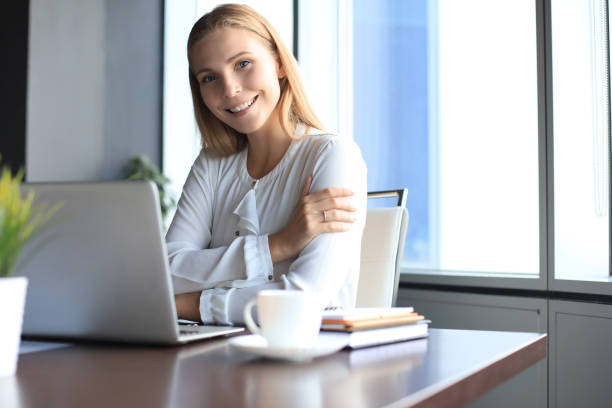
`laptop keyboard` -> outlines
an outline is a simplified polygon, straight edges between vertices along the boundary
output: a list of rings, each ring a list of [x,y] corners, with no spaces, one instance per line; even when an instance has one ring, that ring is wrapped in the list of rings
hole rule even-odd
[[[205,326],[192,324],[186,325],[181,324],[179,327],[179,335],[184,336],[193,336],[219,332],[221,330],[227,329],[221,326]]]
[[[210,325],[198,325],[192,323],[188,324],[181,323],[179,326],[179,337],[183,339],[216,337],[217,336],[229,334],[233,332],[238,332],[244,330],[241,328],[236,328],[220,326]]]
[[[179,332],[180,335],[188,335],[197,334],[201,333],[201,331],[192,329],[180,329]]]

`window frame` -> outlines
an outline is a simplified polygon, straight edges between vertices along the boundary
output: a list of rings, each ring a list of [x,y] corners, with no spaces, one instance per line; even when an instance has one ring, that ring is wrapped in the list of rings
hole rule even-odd
[[[547,118],[547,131],[546,135],[548,148],[547,153],[547,169],[548,175],[547,182],[549,202],[547,213],[547,221],[549,225],[547,240],[548,262],[547,287],[549,291],[576,293],[586,293],[596,295],[612,295],[612,279],[609,274],[607,278],[603,278],[598,281],[594,280],[564,279],[555,278],[554,259],[554,158],[553,144],[554,140],[553,118],[552,91],[553,82],[552,71],[552,54],[551,0],[544,0],[546,15],[546,32],[547,36],[546,47],[546,57],[551,63],[548,64],[546,74],[547,98],[550,102],[546,104]],[[609,256],[612,256],[612,241],[609,249]],[[610,268],[612,268],[612,262],[610,262]]]
[[[575,294],[612,296],[612,277],[603,278],[599,281],[574,279],[555,279],[554,204],[554,160],[552,36],[551,15],[552,0],[533,0],[536,8],[538,128],[539,236],[540,267],[537,275],[514,274],[465,271],[426,270],[407,267],[402,267],[400,281],[401,286],[422,285],[464,287],[505,290],[510,289]],[[314,64],[328,64],[332,77],[331,82],[334,86],[329,91],[337,107],[330,128],[352,138],[352,126],[353,110],[352,103],[342,104],[338,101],[352,101],[352,8],[353,0],[337,0],[330,2],[323,0],[304,1],[293,0],[294,20],[294,44],[303,70]],[[312,3],[325,4],[326,9],[317,12],[331,12],[337,20],[337,27],[326,27],[330,42],[337,51],[337,55],[328,56],[323,60],[304,60],[302,56],[308,56],[309,50],[305,49],[308,43],[303,41],[305,36],[309,35],[309,23],[302,18],[309,13],[307,7],[313,8]],[[609,252],[612,257],[612,243]]]
[[[426,270],[418,268],[403,266],[401,270],[400,284],[425,284],[473,287],[524,289],[531,290],[547,290],[547,279],[551,265],[549,261],[548,237],[552,226],[548,191],[549,167],[548,159],[550,147],[548,141],[548,136],[552,123],[548,100],[552,95],[547,79],[550,75],[550,54],[548,14],[549,6],[549,0],[534,0],[536,9],[536,18],[537,64],[536,71],[538,88],[537,92],[538,104],[538,161],[539,193],[539,273],[531,275],[473,271]]]
[[[540,269],[538,275],[529,276],[491,273],[444,271],[426,271],[408,268],[403,268],[399,283],[406,286],[415,285],[447,285],[461,287],[493,288],[531,290],[564,293],[612,296],[612,277],[603,278],[599,281],[574,279],[576,280],[555,278],[554,253],[554,145],[552,51],[551,0],[535,0],[536,9],[537,49],[537,57],[539,153],[539,177]],[[612,256],[612,248],[608,249]]]

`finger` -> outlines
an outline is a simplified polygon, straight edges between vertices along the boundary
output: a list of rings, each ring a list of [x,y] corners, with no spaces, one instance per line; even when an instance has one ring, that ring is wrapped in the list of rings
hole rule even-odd
[[[354,212],[357,210],[352,205],[349,200],[342,198],[329,198],[308,204],[313,211],[333,210],[336,209],[346,211]]]
[[[322,233],[328,233],[345,232],[349,230],[350,230],[352,224],[345,223],[339,222],[329,222],[327,223],[321,224],[321,229]]]
[[[340,197],[348,197],[354,195],[353,191],[347,188],[343,187],[330,187],[311,193],[308,198],[310,202],[314,202],[322,200],[329,198]]]
[[[351,212],[344,211],[340,210],[325,210],[325,222],[329,223],[332,222],[336,222],[355,223],[356,219]]]
[[[309,194],[309,191],[311,186],[312,180],[312,176],[308,176],[308,177],[302,191],[302,195],[305,196]]]

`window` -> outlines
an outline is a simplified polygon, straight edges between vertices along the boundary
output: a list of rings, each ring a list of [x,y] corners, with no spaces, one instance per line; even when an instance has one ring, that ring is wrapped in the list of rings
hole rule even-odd
[[[369,169],[368,190],[383,190],[407,187],[410,218],[403,264],[412,269],[538,274],[540,265],[539,254],[538,121],[536,14],[534,1],[449,0],[381,1],[353,0],[353,50],[354,138],[361,147]]]
[[[609,261],[610,235],[609,203],[609,157],[610,145],[608,77],[608,53],[607,2],[603,0],[552,0],[551,6],[553,82],[554,154],[554,213],[555,279],[608,280],[610,268]]]
[[[612,294],[612,287],[588,285],[610,281],[610,198],[609,15],[607,0],[368,0],[322,0],[271,2],[253,0],[246,2],[262,12],[277,27],[289,45],[293,43],[293,4],[298,6],[298,58],[312,104],[328,129],[353,138],[360,145],[369,169],[369,191],[408,187],[410,219],[403,264],[413,281],[562,290]],[[167,0],[166,7],[165,147],[164,166],[178,193],[199,146],[189,93],[185,47],[188,31],[195,19],[216,5],[215,1]],[[570,281],[581,281],[579,289],[571,285]]]

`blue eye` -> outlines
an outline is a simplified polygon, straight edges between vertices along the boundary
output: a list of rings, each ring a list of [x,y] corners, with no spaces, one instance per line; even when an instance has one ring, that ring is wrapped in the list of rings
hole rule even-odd
[[[203,77],[202,80],[203,83],[207,83],[212,81],[216,79],[215,78],[213,75],[207,75]]]
[[[238,62],[238,67],[241,68],[245,68],[249,63],[250,65],[250,61],[246,60],[245,60]]]

